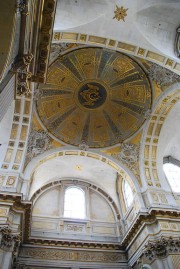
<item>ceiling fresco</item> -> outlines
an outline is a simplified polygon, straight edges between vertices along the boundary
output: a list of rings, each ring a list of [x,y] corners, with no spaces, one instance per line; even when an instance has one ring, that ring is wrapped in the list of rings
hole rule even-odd
[[[121,53],[99,48],[86,48],[88,47],[74,50],[61,56],[49,67],[48,74],[47,83],[41,86],[40,94],[36,101],[38,115],[43,124],[50,133],[60,141],[76,146],[85,143],[92,148],[102,148],[115,145],[131,138],[137,132],[144,122],[146,117],[147,111],[151,109],[152,99],[152,90],[147,76],[142,68],[136,61]]]

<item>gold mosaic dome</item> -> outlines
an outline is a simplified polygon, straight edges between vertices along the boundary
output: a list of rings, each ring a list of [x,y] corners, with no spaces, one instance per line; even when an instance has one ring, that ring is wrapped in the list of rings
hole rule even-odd
[[[106,147],[114,145],[124,141],[130,138],[137,132],[144,122],[146,113],[151,108],[152,94],[150,84],[144,71],[138,63],[129,57],[119,52],[98,48],[82,48],[70,52],[58,58],[49,68],[48,72],[47,83],[41,87],[41,93],[37,101],[37,110],[40,118],[46,129],[59,140],[66,143],[77,146],[85,142],[89,147],[96,148]]]

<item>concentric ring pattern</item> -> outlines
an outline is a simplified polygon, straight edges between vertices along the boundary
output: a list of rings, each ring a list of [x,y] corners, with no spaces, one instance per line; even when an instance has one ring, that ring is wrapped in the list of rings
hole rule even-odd
[[[45,127],[59,140],[69,144],[77,146],[85,142],[89,147],[96,148],[106,147],[114,145],[128,139],[137,132],[145,120],[146,112],[151,109],[152,95],[151,87],[148,79],[144,71],[136,61],[121,53],[99,48],[82,48],[70,52],[58,58],[49,68],[48,73],[47,84],[41,86],[41,94],[37,101],[37,110],[40,118]]]

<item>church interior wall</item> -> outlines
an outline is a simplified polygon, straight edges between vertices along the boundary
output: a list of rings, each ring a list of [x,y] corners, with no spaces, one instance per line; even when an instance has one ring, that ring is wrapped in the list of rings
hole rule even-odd
[[[109,1],[78,0],[74,2],[62,0],[49,0],[41,1],[27,0],[21,1],[8,1],[2,5],[0,33],[4,38],[0,48],[0,269],[38,269],[42,268],[73,269],[123,268],[178,269],[180,262],[180,244],[179,240],[180,222],[180,191],[174,189],[163,167],[166,161],[179,167],[180,155],[180,129],[179,125],[180,103],[179,17],[180,4],[178,0],[159,0],[157,4],[151,0],[137,0],[119,4]]]

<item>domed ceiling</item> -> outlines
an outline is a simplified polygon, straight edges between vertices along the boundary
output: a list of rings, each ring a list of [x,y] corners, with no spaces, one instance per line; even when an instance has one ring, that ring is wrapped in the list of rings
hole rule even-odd
[[[77,146],[85,142],[89,147],[96,148],[106,147],[114,145],[128,139],[137,132],[145,120],[146,111],[151,108],[152,97],[152,93],[150,85],[145,73],[138,63],[129,57],[119,52],[98,48],[81,48],[70,52],[60,57],[49,67],[47,80],[47,84],[42,86],[37,102],[37,110],[40,118],[47,130],[59,140],[69,144]]]

